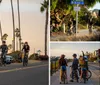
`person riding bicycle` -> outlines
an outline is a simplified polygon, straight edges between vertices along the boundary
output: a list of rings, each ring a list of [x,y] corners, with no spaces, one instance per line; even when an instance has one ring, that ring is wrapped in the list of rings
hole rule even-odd
[[[66,80],[67,79],[67,75],[66,70],[67,62],[65,58],[65,56],[66,55],[62,54],[60,59],[59,62],[60,74],[60,84],[62,81],[62,77],[65,73],[66,76]],[[68,84],[68,79],[67,82]]]
[[[8,53],[8,46],[6,45],[6,41],[2,41],[2,45],[0,46],[1,52],[1,57],[2,61],[1,59],[2,63],[3,64],[5,65],[6,62],[5,62],[7,51]]]
[[[27,58],[28,60],[28,56],[30,49],[30,45],[29,47],[28,42],[25,42],[24,46],[23,46],[22,50],[24,53],[24,58],[26,54]]]
[[[73,60],[71,68],[72,66],[72,77],[71,75],[72,80],[69,81],[73,82],[74,80],[74,72],[78,70],[78,66],[79,62],[77,58],[77,54],[73,54]],[[77,83],[78,81],[78,72],[77,74]]]
[[[81,69],[80,76],[80,83],[82,79],[83,70],[85,70],[83,69],[88,70],[88,60],[87,56],[84,56],[80,55],[79,60],[79,65]]]

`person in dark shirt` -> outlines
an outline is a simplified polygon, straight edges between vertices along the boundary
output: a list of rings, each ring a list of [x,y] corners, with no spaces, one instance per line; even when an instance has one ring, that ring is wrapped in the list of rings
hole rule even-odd
[[[73,54],[73,58],[72,67],[72,80],[69,81],[73,82],[74,78],[74,73],[77,69],[78,71],[78,68],[79,62],[77,58],[77,54]],[[78,78],[78,75],[77,76]],[[77,82],[78,82],[78,81],[77,80]]]
[[[1,52],[1,57],[2,61],[1,59],[2,63],[3,64],[5,65],[6,62],[5,62],[7,51],[8,53],[8,46],[6,45],[6,41],[2,41],[2,45],[0,46]]]
[[[30,45],[29,47],[28,42],[25,42],[24,46],[23,46],[22,50],[24,53],[24,58],[26,55],[28,60],[28,56],[30,49]]]

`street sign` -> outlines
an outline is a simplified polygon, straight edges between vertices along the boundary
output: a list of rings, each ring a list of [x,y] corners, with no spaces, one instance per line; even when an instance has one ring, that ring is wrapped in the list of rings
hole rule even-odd
[[[80,11],[80,7],[74,7],[74,11]]]
[[[84,4],[84,0],[71,0],[71,4],[82,4],[83,5]]]

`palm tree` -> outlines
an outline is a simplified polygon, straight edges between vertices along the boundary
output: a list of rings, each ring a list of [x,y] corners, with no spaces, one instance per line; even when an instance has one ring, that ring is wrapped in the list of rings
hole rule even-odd
[[[12,17],[13,27],[13,51],[15,51],[15,27],[14,14],[13,4],[12,0],[10,0],[11,4],[12,13]]]
[[[46,11],[46,15],[45,28],[45,55],[47,55],[47,33],[48,29],[47,31],[48,27],[48,16],[49,12],[48,14],[49,4],[49,0],[44,0],[42,4],[41,2],[41,6],[40,10],[43,14],[44,11]]]
[[[18,17],[19,29],[20,33],[19,40],[19,46],[21,52],[21,34],[20,21],[20,15],[19,4],[19,0],[17,0],[17,5],[18,13]]]
[[[1,40],[2,42],[2,31],[1,24],[1,20],[0,23],[0,28]]]
[[[0,23],[0,28],[1,40],[2,42],[2,31],[1,24],[1,20]],[[0,4],[2,1],[3,0],[0,0]]]
[[[6,41],[8,36],[8,34],[4,33],[6,34],[2,35],[2,41]]]
[[[12,49],[12,44],[9,44],[8,47],[9,50]]]
[[[20,37],[20,32],[18,28],[15,29],[16,39],[16,49],[18,52],[18,40]]]

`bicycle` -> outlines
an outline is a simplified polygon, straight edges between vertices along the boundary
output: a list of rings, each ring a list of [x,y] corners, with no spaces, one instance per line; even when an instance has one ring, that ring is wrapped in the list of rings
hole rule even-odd
[[[23,66],[27,66],[28,62],[28,54],[26,53],[24,53],[23,64]]]
[[[4,53],[2,57],[1,55],[1,67],[2,65],[6,66],[6,53]]]
[[[61,80],[60,84],[62,84],[61,82],[65,83],[64,84],[68,84],[68,79],[66,83],[66,77],[67,77],[65,72],[62,70],[61,69],[62,73]]]
[[[83,72],[82,77],[84,81],[84,83],[87,83],[85,82],[89,80],[87,79],[90,79],[92,75],[91,71],[86,69],[87,68],[83,68],[82,70]],[[81,74],[81,68],[79,68],[79,74]]]
[[[72,71],[71,75],[70,73],[70,77],[72,77],[72,74],[73,72],[73,77],[78,83],[79,77],[78,76],[78,72],[79,71],[76,70]]]

